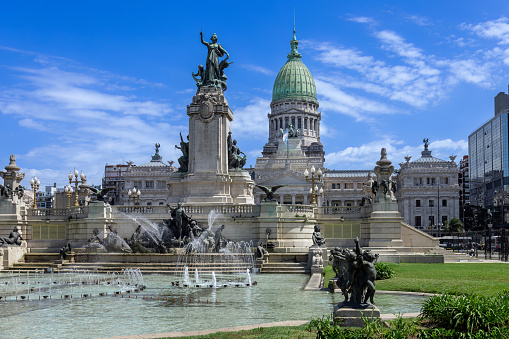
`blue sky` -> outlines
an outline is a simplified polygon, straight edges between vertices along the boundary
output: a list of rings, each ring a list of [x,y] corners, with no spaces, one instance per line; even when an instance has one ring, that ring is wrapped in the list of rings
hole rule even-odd
[[[99,184],[106,164],[116,164],[131,160],[137,165],[149,161],[156,142],[161,144],[160,153],[165,161],[178,159],[180,153],[173,147],[188,130],[186,107],[197,89],[191,75],[205,61],[206,49],[200,42],[200,28],[207,41],[214,32],[234,63],[227,69],[228,89],[225,94],[234,113],[233,135],[242,151],[248,154],[248,166],[253,165],[268,137],[268,115],[273,83],[289,52],[295,8],[297,36],[302,59],[315,78],[322,117],[321,138],[326,154],[326,167],[333,169],[369,169],[374,167],[382,147],[387,147],[389,159],[397,165],[408,155],[419,158],[423,138],[429,138],[433,155],[444,159],[453,154],[460,157],[468,153],[467,136],[494,114],[493,96],[509,88],[509,3],[505,1],[340,1],[291,1],[224,2],[140,1],[52,1],[4,1],[0,5],[0,131],[4,137],[0,155],[0,167],[7,166],[10,153],[15,155],[27,178],[37,174],[43,185],[65,185],[67,173],[76,167],[86,173],[90,184]]]

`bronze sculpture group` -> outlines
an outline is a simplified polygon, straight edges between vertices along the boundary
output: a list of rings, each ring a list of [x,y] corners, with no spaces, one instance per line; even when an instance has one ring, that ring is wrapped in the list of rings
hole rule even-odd
[[[178,170],[180,172],[187,172],[188,170],[189,154],[189,134],[187,137],[187,142],[183,140],[182,135],[180,132],[180,140],[181,138],[180,147],[176,145],[175,144],[175,148],[180,149],[182,153],[182,157],[181,155],[178,160],[180,166]]]
[[[345,298],[344,303],[360,304],[367,303],[375,304],[373,298],[376,290],[375,286],[376,272],[375,265],[378,259],[378,255],[368,250],[362,250],[359,244],[359,238],[355,239],[356,246],[355,250],[337,247],[331,250],[329,260],[333,262],[333,269],[336,274],[336,284],[341,290]]]
[[[205,67],[199,64],[197,73],[191,73],[199,88],[203,86],[221,88],[224,92],[227,88],[226,82],[227,78],[223,71],[233,62],[228,62],[229,56],[228,52],[219,44],[217,43],[218,39],[216,34],[214,33],[211,38],[211,42],[204,41],[203,36],[203,32],[200,32],[201,42],[203,45],[207,46],[208,52]],[[226,58],[221,61],[219,59],[226,55]]]
[[[314,231],[312,235],[313,246],[320,247],[326,246],[325,245],[325,238],[322,236],[319,225],[317,223],[314,227]]]
[[[231,138],[231,132],[229,132],[228,135],[227,139],[228,157],[228,168],[231,169],[237,169],[242,168],[246,164],[247,158],[245,153],[241,151],[237,145],[237,140]]]
[[[16,225],[11,233],[10,231],[9,237],[0,237],[0,245],[16,245],[21,246],[23,239],[17,226]]]

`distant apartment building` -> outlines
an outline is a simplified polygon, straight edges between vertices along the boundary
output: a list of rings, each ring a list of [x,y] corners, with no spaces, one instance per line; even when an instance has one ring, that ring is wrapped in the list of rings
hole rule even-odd
[[[104,176],[102,182],[102,187],[114,187],[115,189],[107,193],[109,200],[109,204],[116,205],[120,204],[120,198],[121,192],[125,187],[125,181],[124,176],[130,165],[124,164],[110,165],[106,164]]]
[[[459,192],[460,214],[460,218],[466,227],[468,223],[465,217],[465,210],[466,206],[470,204],[470,187],[469,168],[469,164],[468,155],[464,155],[462,159],[459,164],[458,183],[460,191]]]
[[[36,192],[37,206],[39,209],[43,209],[54,208],[55,206],[54,202],[55,194],[61,190],[63,191],[63,189],[60,189],[56,187],[56,183],[53,184],[55,185],[49,186],[45,186],[45,189],[40,191]]]

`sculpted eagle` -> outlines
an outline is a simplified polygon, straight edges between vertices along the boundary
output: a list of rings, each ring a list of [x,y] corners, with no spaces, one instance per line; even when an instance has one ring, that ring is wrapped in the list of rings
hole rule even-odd
[[[278,189],[284,186],[285,185],[278,185],[270,187],[268,187],[260,185],[254,185],[264,191],[266,195],[266,199],[265,197],[264,201],[273,201],[275,200],[273,196],[274,192]]]
[[[104,199],[107,193],[110,191],[115,189],[115,187],[106,187],[100,190],[96,188],[91,187],[87,185],[82,185],[79,187],[89,189],[94,195],[95,193],[97,197],[97,201],[104,201]]]

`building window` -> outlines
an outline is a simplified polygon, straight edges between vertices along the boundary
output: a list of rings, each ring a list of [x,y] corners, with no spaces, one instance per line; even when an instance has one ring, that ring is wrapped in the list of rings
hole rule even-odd
[[[421,207],[421,200],[416,200],[416,202],[415,206],[417,207]]]
[[[154,187],[154,181],[147,181],[145,182],[146,184],[145,188],[149,189],[153,189]]]
[[[162,180],[158,180],[157,183],[157,189],[165,189],[166,187],[166,181]]]
[[[336,184],[334,183],[332,183],[332,189],[336,189]]]
[[[354,187],[354,183],[345,183],[344,185],[345,189],[353,189]]]
[[[133,181],[133,184],[135,188],[140,189],[141,187],[141,181]]]
[[[302,128],[302,121],[301,117],[298,117],[297,122],[297,128],[300,129]]]
[[[308,119],[306,118],[304,118],[304,129],[307,129],[307,125]]]
[[[447,207],[447,200],[445,199],[442,200],[442,205],[443,207]]]
[[[444,178],[444,184],[448,185],[449,183],[449,178]]]
[[[292,123],[292,125],[295,129],[296,126],[295,119],[295,117],[292,117],[291,119]]]
[[[429,200],[429,207],[434,207],[434,200]]]
[[[434,216],[429,216],[429,225],[431,226],[435,224],[434,220]]]
[[[446,216],[442,216],[442,224],[445,225],[448,221],[448,217]]]
[[[415,226],[422,226],[421,221],[421,216],[415,216]]]
[[[289,118],[287,117],[285,117],[285,128],[286,130],[289,126]]]

